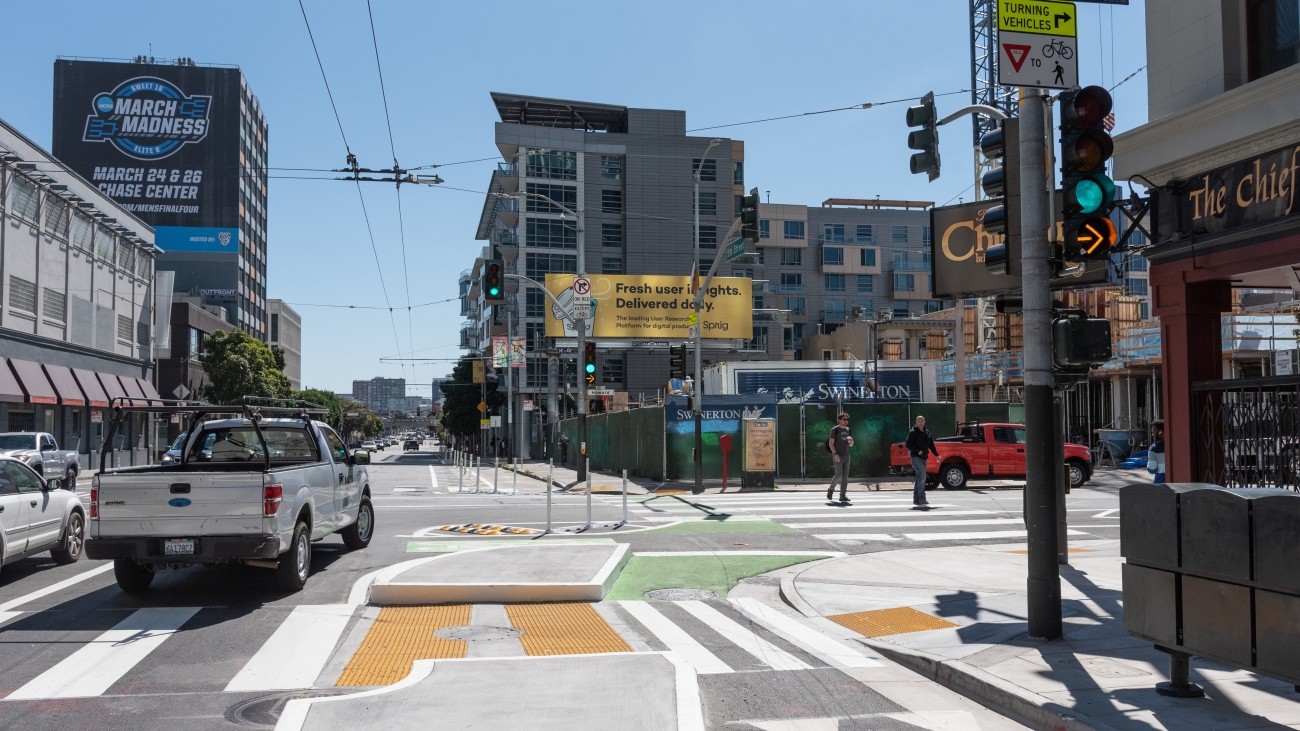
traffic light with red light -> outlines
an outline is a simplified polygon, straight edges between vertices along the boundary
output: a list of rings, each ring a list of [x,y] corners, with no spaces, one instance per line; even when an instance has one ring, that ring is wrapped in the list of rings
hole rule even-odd
[[[503,281],[503,269],[502,260],[493,259],[485,262],[483,270],[482,281],[483,296],[486,304],[502,304],[505,300],[505,293]]]
[[[1114,153],[1114,144],[1106,128],[1106,120],[1113,107],[1111,95],[1101,86],[1090,86],[1061,93],[1060,160],[1062,165],[1064,258],[1071,261],[1082,261],[1107,258],[1118,241],[1118,230],[1109,217],[1115,203],[1115,185],[1106,172],[1106,163]]]

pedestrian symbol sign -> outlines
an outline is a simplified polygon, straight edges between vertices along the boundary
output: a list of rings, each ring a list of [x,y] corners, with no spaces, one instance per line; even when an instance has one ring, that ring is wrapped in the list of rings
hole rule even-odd
[[[1076,54],[1077,41],[1070,37],[1003,31],[998,34],[998,81],[999,85],[1046,88],[1068,88],[1078,85],[1078,62]]]

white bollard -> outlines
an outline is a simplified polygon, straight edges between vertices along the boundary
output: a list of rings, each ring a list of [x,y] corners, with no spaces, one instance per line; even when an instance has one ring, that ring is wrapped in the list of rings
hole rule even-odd
[[[546,529],[544,533],[548,534],[552,532],[552,502],[554,462],[553,458],[548,461],[548,474],[546,484]]]
[[[500,457],[494,457],[493,478],[493,488],[492,493],[495,494],[498,492],[498,482]]]
[[[622,472],[622,500],[623,516],[622,521],[617,525],[620,527],[628,523],[628,502],[627,479],[627,471],[625,468]]]
[[[517,495],[517,479],[521,463],[518,458],[514,458],[512,461],[514,468],[512,474],[512,490],[511,495]]]
[[[475,486],[472,492],[476,494],[480,492],[481,480],[481,456],[476,455],[474,459],[476,476],[475,481]]]
[[[583,530],[587,530],[593,527],[592,518],[592,478],[590,468],[590,458],[584,458],[586,466],[586,523]]]

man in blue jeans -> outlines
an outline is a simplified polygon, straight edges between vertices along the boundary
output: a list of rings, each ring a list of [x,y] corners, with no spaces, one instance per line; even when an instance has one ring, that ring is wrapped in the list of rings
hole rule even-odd
[[[927,505],[925,486],[927,471],[928,454],[933,453],[937,458],[939,454],[932,437],[925,427],[926,420],[924,416],[917,416],[914,427],[908,434],[906,443],[915,475],[913,494],[914,505]]]

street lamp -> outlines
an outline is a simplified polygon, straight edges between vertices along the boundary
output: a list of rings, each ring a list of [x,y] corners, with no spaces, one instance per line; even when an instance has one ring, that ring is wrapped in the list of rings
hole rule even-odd
[[[694,366],[694,379],[691,391],[693,404],[694,438],[694,494],[703,492],[702,477],[702,461],[703,455],[702,432],[702,330],[700,320],[702,298],[694,291],[694,322],[692,335],[695,341]],[[701,170],[712,149],[724,141],[719,138],[714,138],[708,144],[695,167],[693,174],[694,192],[694,274],[693,287],[698,287],[701,274],[700,237],[700,192]]]
[[[576,277],[585,277],[585,228],[581,213],[570,208],[546,195],[530,191],[522,190],[513,194],[502,194],[501,197],[522,201],[524,196],[530,196],[547,201],[561,211],[563,215],[573,216],[576,223]],[[586,480],[587,410],[585,373],[578,375],[577,388],[578,392],[579,448],[577,478],[580,482]],[[586,338],[586,318],[573,317],[579,358],[584,351]]]

